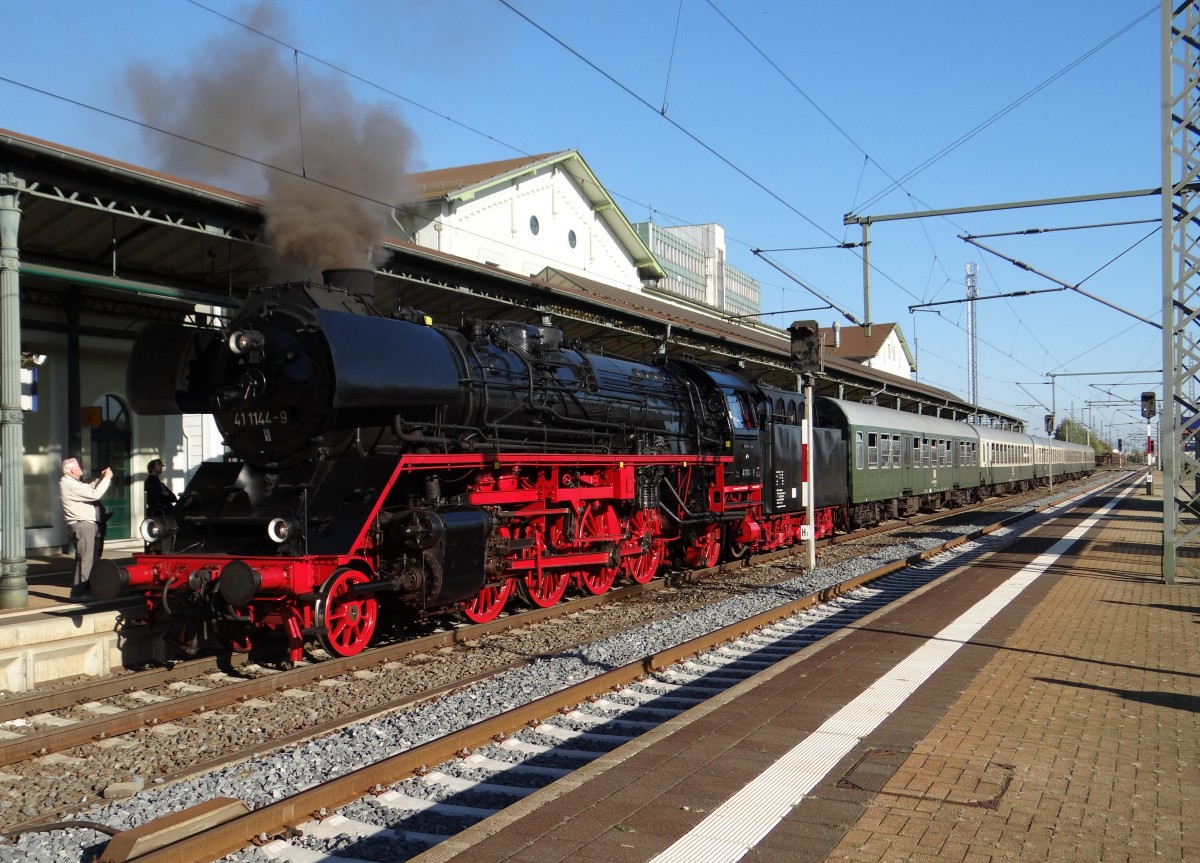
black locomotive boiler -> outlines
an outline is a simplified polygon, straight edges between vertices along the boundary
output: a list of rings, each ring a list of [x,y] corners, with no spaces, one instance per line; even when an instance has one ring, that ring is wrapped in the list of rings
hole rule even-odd
[[[739,374],[680,359],[634,362],[565,345],[560,329],[517,322],[472,322],[458,328],[436,325],[412,308],[386,313],[374,305],[371,271],[326,271],[326,282],[277,285],[256,291],[224,330],[168,325],[150,325],[139,334],[131,354],[126,391],[138,414],[212,413],[233,457],[199,465],[171,514],[152,515],[141,527],[149,548],[125,568],[106,561],[92,576],[92,593],[104,599],[130,590],[145,595],[152,620],[165,618],[171,639],[191,651],[213,639],[245,650],[282,634],[287,658],[298,661],[314,635],[332,654],[352,655],[367,646],[383,609],[418,618],[458,612],[474,622],[492,619],[514,598],[538,607],[556,604],[569,588],[601,594],[619,579],[648,582],[664,564],[702,568],[729,554],[778,548],[798,541],[804,520],[806,439],[799,395],[758,386]],[[826,505],[816,515],[818,534],[833,533],[837,507]]]

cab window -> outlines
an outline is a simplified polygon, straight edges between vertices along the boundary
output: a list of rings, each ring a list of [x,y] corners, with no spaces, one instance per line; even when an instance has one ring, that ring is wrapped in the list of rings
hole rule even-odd
[[[727,409],[732,430],[756,428],[753,411],[744,393],[733,391],[726,391],[726,397]]]

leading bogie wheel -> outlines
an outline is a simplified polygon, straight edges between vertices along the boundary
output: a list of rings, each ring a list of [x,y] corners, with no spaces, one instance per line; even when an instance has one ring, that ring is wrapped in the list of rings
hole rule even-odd
[[[360,596],[351,593],[352,586],[370,581],[368,575],[356,569],[342,568],[335,571],[322,587],[317,600],[316,622],[321,643],[330,654],[340,656],[350,656],[358,654],[366,647],[374,633],[378,617],[377,601],[373,595]]]

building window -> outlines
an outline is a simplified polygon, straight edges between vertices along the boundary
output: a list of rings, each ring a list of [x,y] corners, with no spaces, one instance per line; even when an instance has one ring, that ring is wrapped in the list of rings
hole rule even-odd
[[[535,236],[539,233],[540,227],[539,221],[536,215],[530,217],[529,226],[531,234]]]
[[[568,243],[570,248],[574,249],[577,245],[577,237],[576,233],[573,229],[568,231]]]

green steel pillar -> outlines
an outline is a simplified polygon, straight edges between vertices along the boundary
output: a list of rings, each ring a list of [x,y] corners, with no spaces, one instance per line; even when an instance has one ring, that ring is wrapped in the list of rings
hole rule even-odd
[[[28,605],[27,566],[25,557],[24,512],[23,418],[21,409],[20,354],[20,318],[18,236],[20,215],[17,198],[25,183],[10,173],[0,176],[0,609],[23,608]]]

